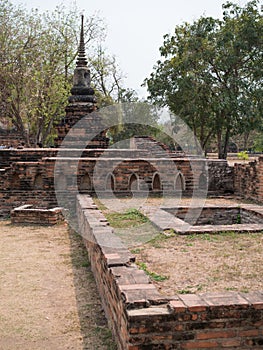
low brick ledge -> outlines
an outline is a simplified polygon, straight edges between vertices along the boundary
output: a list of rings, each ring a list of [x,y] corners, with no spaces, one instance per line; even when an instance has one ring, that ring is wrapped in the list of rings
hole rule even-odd
[[[162,207],[157,209],[149,207],[146,207],[147,215],[153,224],[159,229],[164,230],[173,229],[176,233],[187,234],[210,232],[221,232],[225,231],[242,232],[263,232],[263,223],[257,224],[242,224],[220,225],[189,225],[185,220],[180,219],[166,211],[166,209],[185,209],[188,207],[182,206],[176,207]],[[222,206],[212,205],[206,205],[201,208],[195,206],[191,207],[192,210],[196,210],[200,209],[201,213],[202,208],[208,208],[215,209],[213,208],[224,209],[233,209],[237,208],[247,210],[259,215],[263,216],[263,207],[255,204],[237,204],[235,205],[226,205]]]
[[[50,225],[55,225],[60,222],[64,221],[64,217],[62,213],[63,208],[59,207],[51,208],[50,209],[44,208],[34,208],[32,204],[27,204],[14,208],[11,212],[11,220],[12,224],[27,224]]]
[[[136,266],[134,257],[118,238],[90,197],[86,195],[77,195],[77,213],[80,231],[84,238],[97,286],[107,318],[120,350],[181,349],[260,349],[263,345],[263,291],[257,291],[249,293],[238,293],[234,292],[176,295],[172,298],[161,295],[145,273]]]

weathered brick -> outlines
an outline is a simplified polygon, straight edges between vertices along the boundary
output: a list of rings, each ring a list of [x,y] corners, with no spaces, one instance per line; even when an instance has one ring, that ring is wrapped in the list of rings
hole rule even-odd
[[[217,332],[212,331],[208,331],[206,332],[201,332],[196,335],[196,339],[209,339],[226,338],[232,338],[236,336],[236,332],[232,331],[215,331]]]
[[[186,308],[187,308],[185,304],[182,301],[178,300],[171,300],[169,304],[169,305],[174,311],[178,313],[185,312]]]
[[[218,345],[218,343],[213,341],[197,341],[193,342],[188,342],[184,344],[182,344],[182,349],[199,349],[216,348]]]
[[[248,337],[257,336],[261,333],[260,332],[258,329],[252,329],[248,330],[242,330],[239,332],[239,336],[244,337]]]
[[[238,339],[228,339],[230,340],[225,340],[221,342],[221,346],[224,348],[238,348],[239,350],[241,343],[242,342]]]

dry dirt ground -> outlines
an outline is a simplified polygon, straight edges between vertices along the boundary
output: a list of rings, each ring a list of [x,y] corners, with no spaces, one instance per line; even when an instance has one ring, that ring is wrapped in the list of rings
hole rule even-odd
[[[22,226],[12,226],[9,221],[0,221],[0,350],[63,350],[67,349],[78,350],[104,350],[115,349],[110,332],[106,325],[105,317],[102,309],[88,261],[87,255],[79,236],[69,230],[65,224],[58,225],[54,227]]]
[[[160,292],[165,295],[173,295],[179,293],[193,293],[214,292],[235,291],[246,292],[258,290],[263,290],[263,233],[253,234],[241,234],[230,232],[222,234],[204,234],[184,236],[178,235],[166,237],[148,223],[127,229],[116,228],[115,232],[123,239],[135,255],[138,263],[152,277]],[[231,199],[221,198],[210,198],[206,200],[206,204],[228,205],[241,202],[236,198]],[[148,208],[163,205],[162,199],[154,198],[148,198],[141,209],[147,215]],[[182,198],[179,205],[188,205],[191,199]],[[113,208],[113,204],[105,200],[104,204],[109,208]],[[122,200],[124,209],[130,200]]]
[[[133,251],[137,257],[138,262],[142,262],[146,264],[147,270],[163,277],[168,277],[163,281],[159,282],[153,281],[157,286],[160,292],[167,295],[173,295],[176,293],[191,293],[214,292],[235,291],[246,292],[258,290],[263,290],[263,232],[257,233],[243,234],[230,232],[226,232],[222,234],[204,234],[184,236],[176,235],[171,237],[159,236],[145,244],[136,247]],[[206,203],[221,205],[237,203],[237,200],[217,199],[207,199]],[[151,205],[158,205],[158,201],[152,200]],[[187,204],[189,200],[181,201]]]
[[[154,281],[162,294],[168,295],[192,293],[235,291],[246,292],[258,290],[263,290],[263,260],[262,256],[263,240],[263,234],[239,234],[230,233],[222,235],[212,235],[208,234],[184,236],[177,235],[166,239],[162,238],[157,238],[146,244],[133,250],[136,254],[138,262],[143,262],[146,266],[149,272],[162,277],[168,277],[164,281],[158,282]]]

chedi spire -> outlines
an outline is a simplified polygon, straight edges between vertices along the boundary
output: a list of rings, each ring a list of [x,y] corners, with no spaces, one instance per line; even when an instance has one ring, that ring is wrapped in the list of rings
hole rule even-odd
[[[93,104],[97,101],[94,96],[94,90],[90,86],[90,71],[87,66],[87,61],[85,52],[84,29],[84,17],[82,14],[81,19],[81,25],[80,40],[76,65],[74,72],[73,81],[73,86],[71,90],[71,95],[68,99],[70,103],[83,102],[89,102]]]
[[[106,136],[107,129],[106,129],[101,116],[93,112],[97,111],[96,99],[94,95],[94,91],[90,86],[90,71],[87,66],[87,61],[85,53],[84,28],[84,19],[82,15],[81,20],[81,25],[80,40],[78,50],[78,54],[73,79],[73,86],[71,90],[71,96],[68,97],[69,104],[65,107],[66,115],[57,127],[57,137],[55,141],[56,147],[60,147],[70,129],[74,128],[74,131],[67,140],[67,148],[83,148],[85,144],[87,148],[108,148],[109,140]],[[83,119],[85,123],[77,123]]]
[[[81,25],[80,40],[78,52],[77,65],[77,67],[85,67],[87,66],[87,62],[85,53],[85,49],[84,32],[84,17],[82,14],[81,19]]]

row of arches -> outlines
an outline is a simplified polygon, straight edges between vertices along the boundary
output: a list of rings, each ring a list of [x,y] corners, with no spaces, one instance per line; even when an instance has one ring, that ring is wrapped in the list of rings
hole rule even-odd
[[[78,187],[79,191],[89,191],[93,190],[93,184],[89,174],[85,173],[83,176],[79,176],[78,181]],[[139,177],[136,173],[133,173],[129,176],[127,190],[130,191],[137,191],[142,190],[140,183],[141,181]],[[155,172],[152,176],[151,180],[149,183],[149,189],[152,191],[163,191],[163,185],[159,173]],[[173,186],[173,190],[178,191],[186,191],[186,183],[184,175],[180,172],[178,172],[174,180]],[[116,178],[113,173],[109,173],[106,177],[105,184],[105,191],[113,191],[117,189],[116,182]],[[56,186],[58,190],[65,190],[68,186],[66,177],[62,173],[59,177],[56,182]],[[33,185],[33,189],[39,190],[43,190],[43,179],[40,173],[37,173],[34,179]],[[13,189],[20,189],[20,179],[19,174],[15,173],[12,178],[12,185]],[[199,188],[204,190],[207,186],[207,179],[205,175],[201,174],[199,178]]]
[[[133,173],[132,173],[129,178],[127,191],[137,191],[141,189],[140,186],[140,180],[137,174]],[[150,189],[153,191],[162,191],[163,188],[160,176],[157,172],[153,174]],[[185,180],[183,174],[179,172],[176,177],[174,183],[174,190],[183,191],[185,190]],[[116,188],[116,182],[115,177],[113,173],[111,173],[107,175],[106,182],[106,190],[113,190],[113,192]]]

